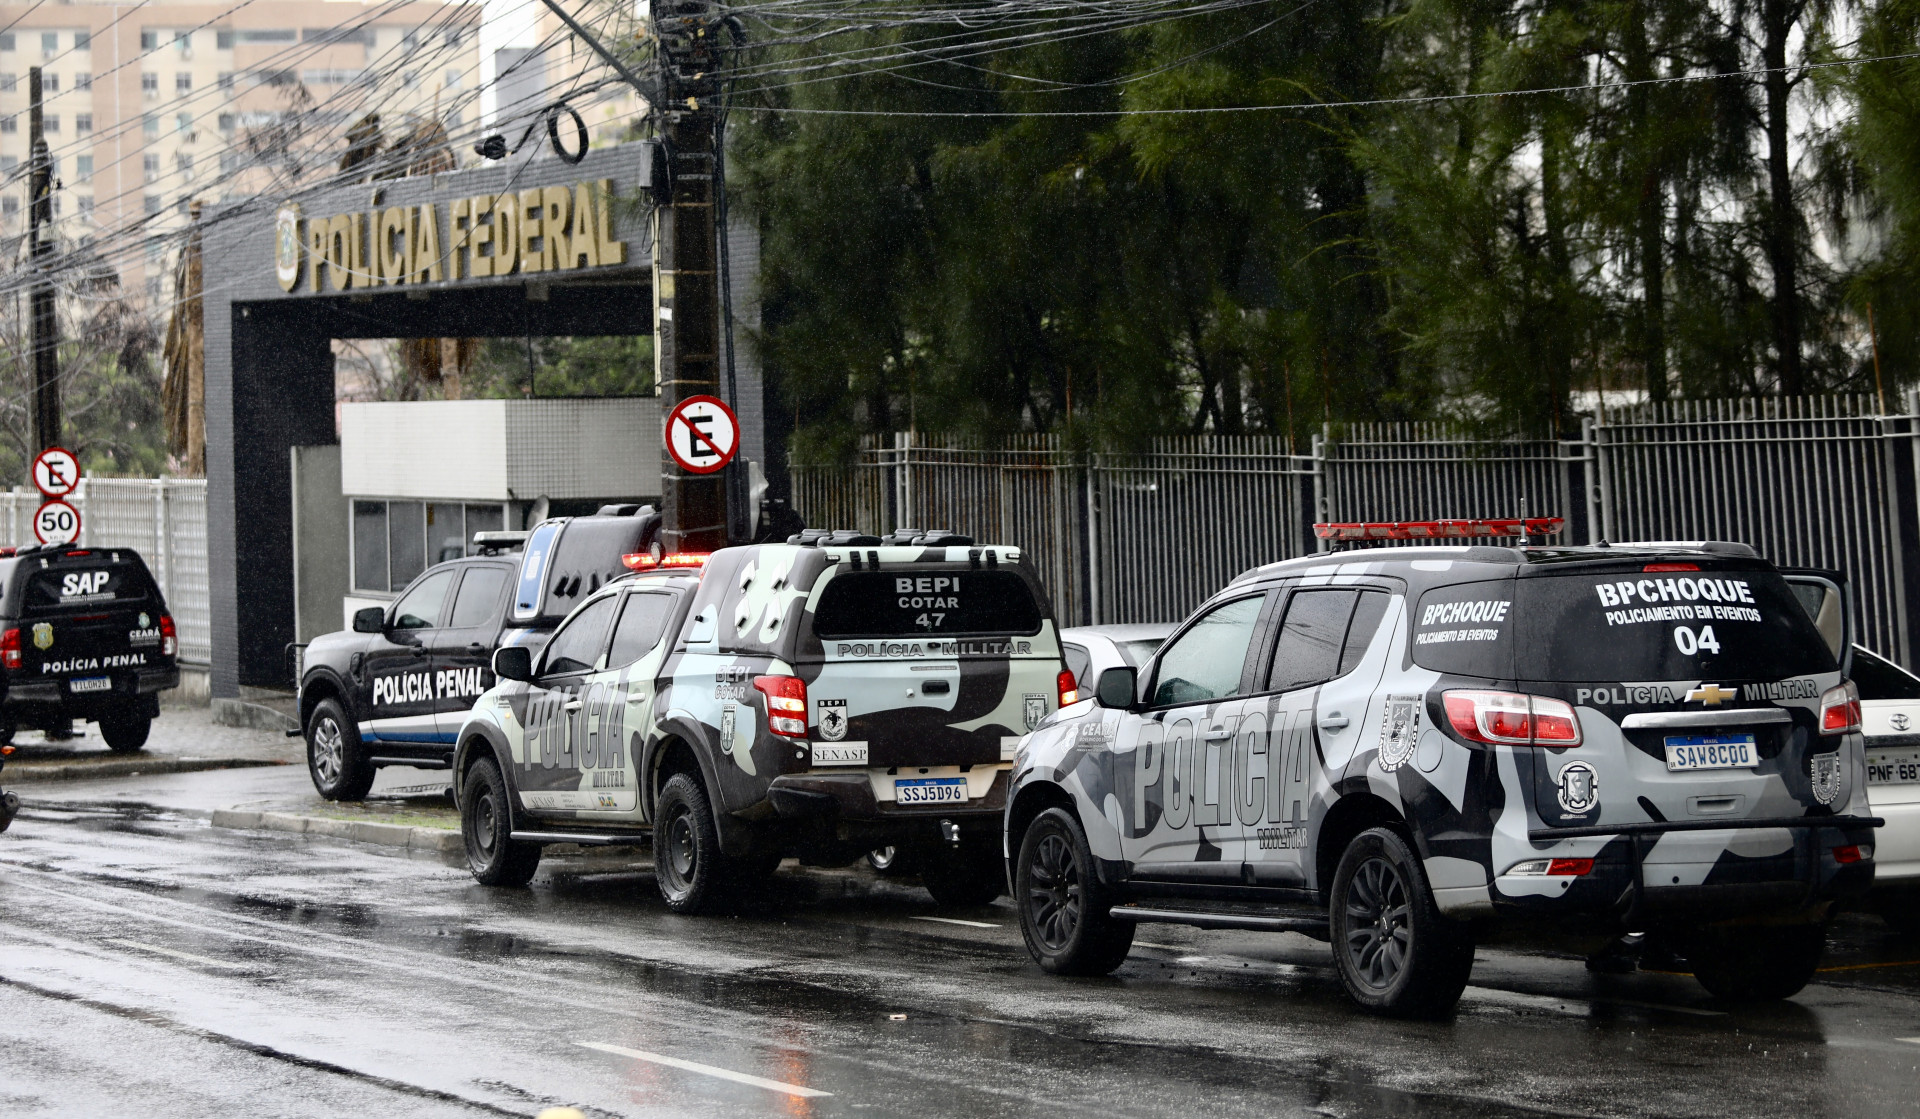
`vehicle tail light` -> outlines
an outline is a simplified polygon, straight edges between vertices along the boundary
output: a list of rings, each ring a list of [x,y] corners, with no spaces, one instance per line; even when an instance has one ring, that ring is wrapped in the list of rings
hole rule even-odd
[[[9,628],[0,634],[0,665],[7,669],[19,669],[23,664],[21,638],[21,631],[17,628]]]
[[[1844,845],[1832,848],[1832,853],[1836,862],[1842,864],[1851,864],[1872,858],[1872,847],[1868,845]]]
[[[642,571],[666,568],[701,568],[710,560],[711,553],[672,553],[657,557],[649,553],[636,553],[622,555],[622,564],[630,570]]]
[[[807,693],[805,681],[795,676],[777,675],[755,676],[754,687],[765,695],[769,730],[774,734],[795,738],[805,738],[807,733]]]
[[[1506,692],[1458,690],[1443,693],[1443,702],[1450,723],[1456,732],[1469,740],[1488,744],[1529,745],[1563,748],[1581,746],[1582,734],[1577,715],[1571,705],[1554,698]]]
[[[1862,726],[1862,713],[1858,690],[1853,682],[1848,681],[1825,692],[1821,699],[1821,733],[1828,735],[1858,732]]]
[[[1061,670],[1057,676],[1058,706],[1064,708],[1077,702],[1077,682],[1072,672],[1067,670]]]
[[[161,614],[159,621],[159,627],[161,635],[161,655],[166,656],[177,656],[177,629],[173,618],[168,614]]]
[[[1688,563],[1654,563],[1643,566],[1643,572],[1678,572],[1687,571],[1696,572],[1700,570],[1698,564]]]
[[[1583,876],[1592,872],[1595,862],[1594,858],[1553,858],[1528,860],[1511,866],[1506,874],[1513,875],[1560,876],[1569,877]]]

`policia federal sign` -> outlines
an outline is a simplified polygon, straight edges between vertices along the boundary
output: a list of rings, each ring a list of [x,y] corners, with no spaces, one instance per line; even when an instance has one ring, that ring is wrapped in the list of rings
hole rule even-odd
[[[305,217],[300,203],[286,202],[275,213],[274,272],[282,291],[309,293],[363,291],[384,286],[436,283],[472,278],[560,274],[627,264],[627,244],[613,233],[613,180],[602,178],[406,205],[370,205],[367,209]]]

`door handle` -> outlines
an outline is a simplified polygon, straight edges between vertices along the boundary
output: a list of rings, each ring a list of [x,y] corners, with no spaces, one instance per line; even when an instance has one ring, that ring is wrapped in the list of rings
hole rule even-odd
[[[1222,726],[1209,729],[1204,736],[1205,741],[1216,741],[1231,738],[1233,733],[1232,728]]]
[[[578,698],[574,698],[567,701],[564,706],[566,711],[576,711],[582,708],[583,704],[582,700]]]
[[[1332,731],[1337,731],[1350,725],[1350,720],[1340,712],[1336,711],[1323,716],[1319,721],[1319,726],[1324,729]]]
[[[466,647],[468,652],[474,654],[484,654],[487,650],[487,646],[479,642],[471,642]]]
[[[416,645],[411,648],[411,655],[418,657],[424,657],[428,655],[428,651],[425,647]]]

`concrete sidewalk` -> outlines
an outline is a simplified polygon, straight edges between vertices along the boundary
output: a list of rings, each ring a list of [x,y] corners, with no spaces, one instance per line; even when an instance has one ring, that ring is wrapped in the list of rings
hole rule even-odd
[[[275,732],[217,725],[208,706],[165,706],[153,725],[146,747],[135,754],[111,753],[95,725],[76,721],[74,738],[52,741],[39,731],[20,731],[0,781],[7,785],[272,765],[304,765],[304,743]]]

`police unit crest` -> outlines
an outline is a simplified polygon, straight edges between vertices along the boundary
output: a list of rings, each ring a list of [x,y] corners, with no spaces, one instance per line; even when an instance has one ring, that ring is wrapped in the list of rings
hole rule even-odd
[[[1035,730],[1047,714],[1047,696],[1043,693],[1024,693],[1024,719],[1026,727],[1029,731]]]
[[[846,712],[848,702],[844,699],[822,699],[817,702],[817,723],[821,739],[828,741],[841,741],[846,735],[848,724]]]
[[[1420,696],[1386,696],[1378,753],[1379,768],[1384,772],[1392,772],[1403,766],[1412,755],[1419,731]]]
[[[1831,804],[1839,794],[1841,765],[1838,753],[1826,753],[1812,756],[1810,760],[1811,791],[1818,802],[1823,805]]]
[[[50,623],[43,622],[35,624],[32,628],[33,643],[36,648],[42,650],[50,649],[54,641],[53,628]]]

